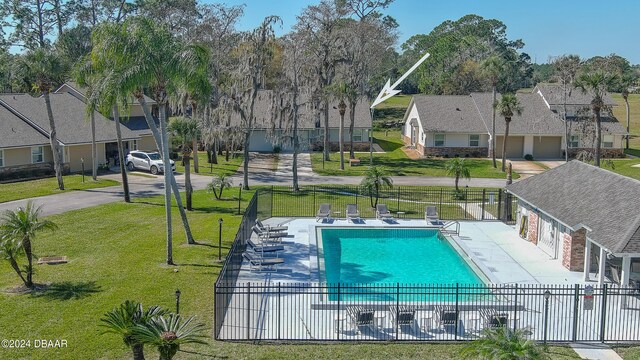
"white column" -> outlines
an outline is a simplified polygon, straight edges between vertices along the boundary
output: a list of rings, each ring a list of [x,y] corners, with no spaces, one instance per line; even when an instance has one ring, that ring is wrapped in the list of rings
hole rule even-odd
[[[598,283],[598,287],[602,287],[604,285],[605,271],[606,259],[606,255],[607,255],[605,250],[601,245],[600,249],[599,262]]]
[[[622,265],[621,282],[621,287],[627,287],[629,283],[631,266],[631,258],[627,256],[623,257]]]
[[[589,281],[590,279],[590,268],[591,250],[592,246],[591,242],[587,239],[585,242],[585,246],[584,265],[584,281]]]

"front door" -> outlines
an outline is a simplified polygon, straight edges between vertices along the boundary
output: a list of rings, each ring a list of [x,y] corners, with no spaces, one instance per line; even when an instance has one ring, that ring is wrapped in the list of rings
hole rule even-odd
[[[412,146],[416,146],[417,145],[417,141],[418,127],[414,126],[412,126],[411,133],[411,144]]]

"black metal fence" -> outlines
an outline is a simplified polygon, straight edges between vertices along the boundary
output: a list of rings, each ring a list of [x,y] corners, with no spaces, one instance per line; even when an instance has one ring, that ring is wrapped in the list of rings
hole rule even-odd
[[[380,189],[378,202],[386,204],[390,211],[401,218],[424,218],[425,206],[436,206],[440,218],[444,220],[502,220],[510,224],[515,224],[516,198],[499,189],[477,189],[463,188],[458,192],[452,189],[443,188],[411,187],[395,186],[397,187]],[[299,192],[294,192],[292,188],[284,187],[273,187],[262,190],[259,205],[265,215],[269,217],[314,217],[321,203],[330,203],[337,216],[344,215],[347,204],[357,204],[361,215],[366,218],[375,218],[375,197],[371,197],[361,186],[308,186],[300,188]]]
[[[381,341],[394,340],[417,341],[460,341],[477,339],[485,328],[506,327],[522,331],[529,339],[542,342],[581,342],[640,341],[640,303],[633,289],[610,288],[605,286],[590,291],[579,285],[553,286],[537,285],[468,285],[350,284],[287,283],[268,284],[262,283],[217,283],[216,288],[216,304],[224,302],[229,304],[224,320],[216,330],[216,338],[222,340],[360,341]]]

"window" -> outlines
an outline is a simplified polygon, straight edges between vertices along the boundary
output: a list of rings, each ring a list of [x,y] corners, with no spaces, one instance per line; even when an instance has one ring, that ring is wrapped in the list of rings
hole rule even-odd
[[[434,137],[434,146],[437,147],[444,147],[445,145],[445,134],[435,134]]]
[[[469,146],[472,147],[478,147],[479,145],[480,134],[472,134],[470,135],[469,136]]]
[[[31,155],[32,163],[40,163],[44,162],[43,149],[42,145],[37,147],[32,147],[31,150]]]
[[[356,129],[354,129],[353,136],[354,143],[355,142],[361,142],[362,140],[362,130]]]
[[[572,135],[570,136],[569,147],[574,148],[578,148],[579,146],[579,136],[577,135]]]
[[[4,150],[0,150],[0,167],[3,167],[4,165]]]
[[[138,150],[138,140],[133,140],[133,150]]]
[[[602,138],[602,147],[605,148],[613,148],[613,144],[614,140],[613,135],[604,135]]]

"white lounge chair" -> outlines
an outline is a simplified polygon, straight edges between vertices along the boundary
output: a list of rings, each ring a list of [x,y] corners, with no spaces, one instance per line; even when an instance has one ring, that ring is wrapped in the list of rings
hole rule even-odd
[[[322,204],[321,204],[316,216],[316,221],[320,220],[321,218],[324,222],[325,219],[331,220],[331,204],[324,203]]]
[[[393,220],[393,216],[389,210],[388,209],[386,204],[377,204],[376,209],[376,219],[391,220]]]
[[[437,207],[435,206],[427,206],[425,210],[425,221],[426,221],[432,224],[438,224],[440,221],[438,216]]]
[[[281,241],[282,238],[287,236],[289,235],[285,232],[275,232],[265,231],[261,229],[254,225],[252,229],[258,236],[260,240],[268,241],[269,240],[276,240]]]
[[[258,257],[253,254],[249,252],[244,252],[243,256],[249,263],[250,267],[250,271],[256,270],[260,271],[265,270],[273,270],[277,271],[277,265],[284,264],[284,259],[280,258],[268,258]]]
[[[288,226],[282,226],[280,225],[276,226],[264,225],[260,220],[256,219],[255,224],[256,226],[264,231],[271,232],[285,232],[288,230]]]
[[[255,253],[260,254],[263,258],[266,253],[274,253],[277,257],[279,252],[285,249],[283,245],[264,244],[260,243],[255,243],[252,239],[248,239],[247,244]]]
[[[355,204],[347,204],[346,213],[346,217],[347,221],[351,220],[353,222],[354,219],[360,220],[360,214],[358,210],[357,209],[357,205]]]

